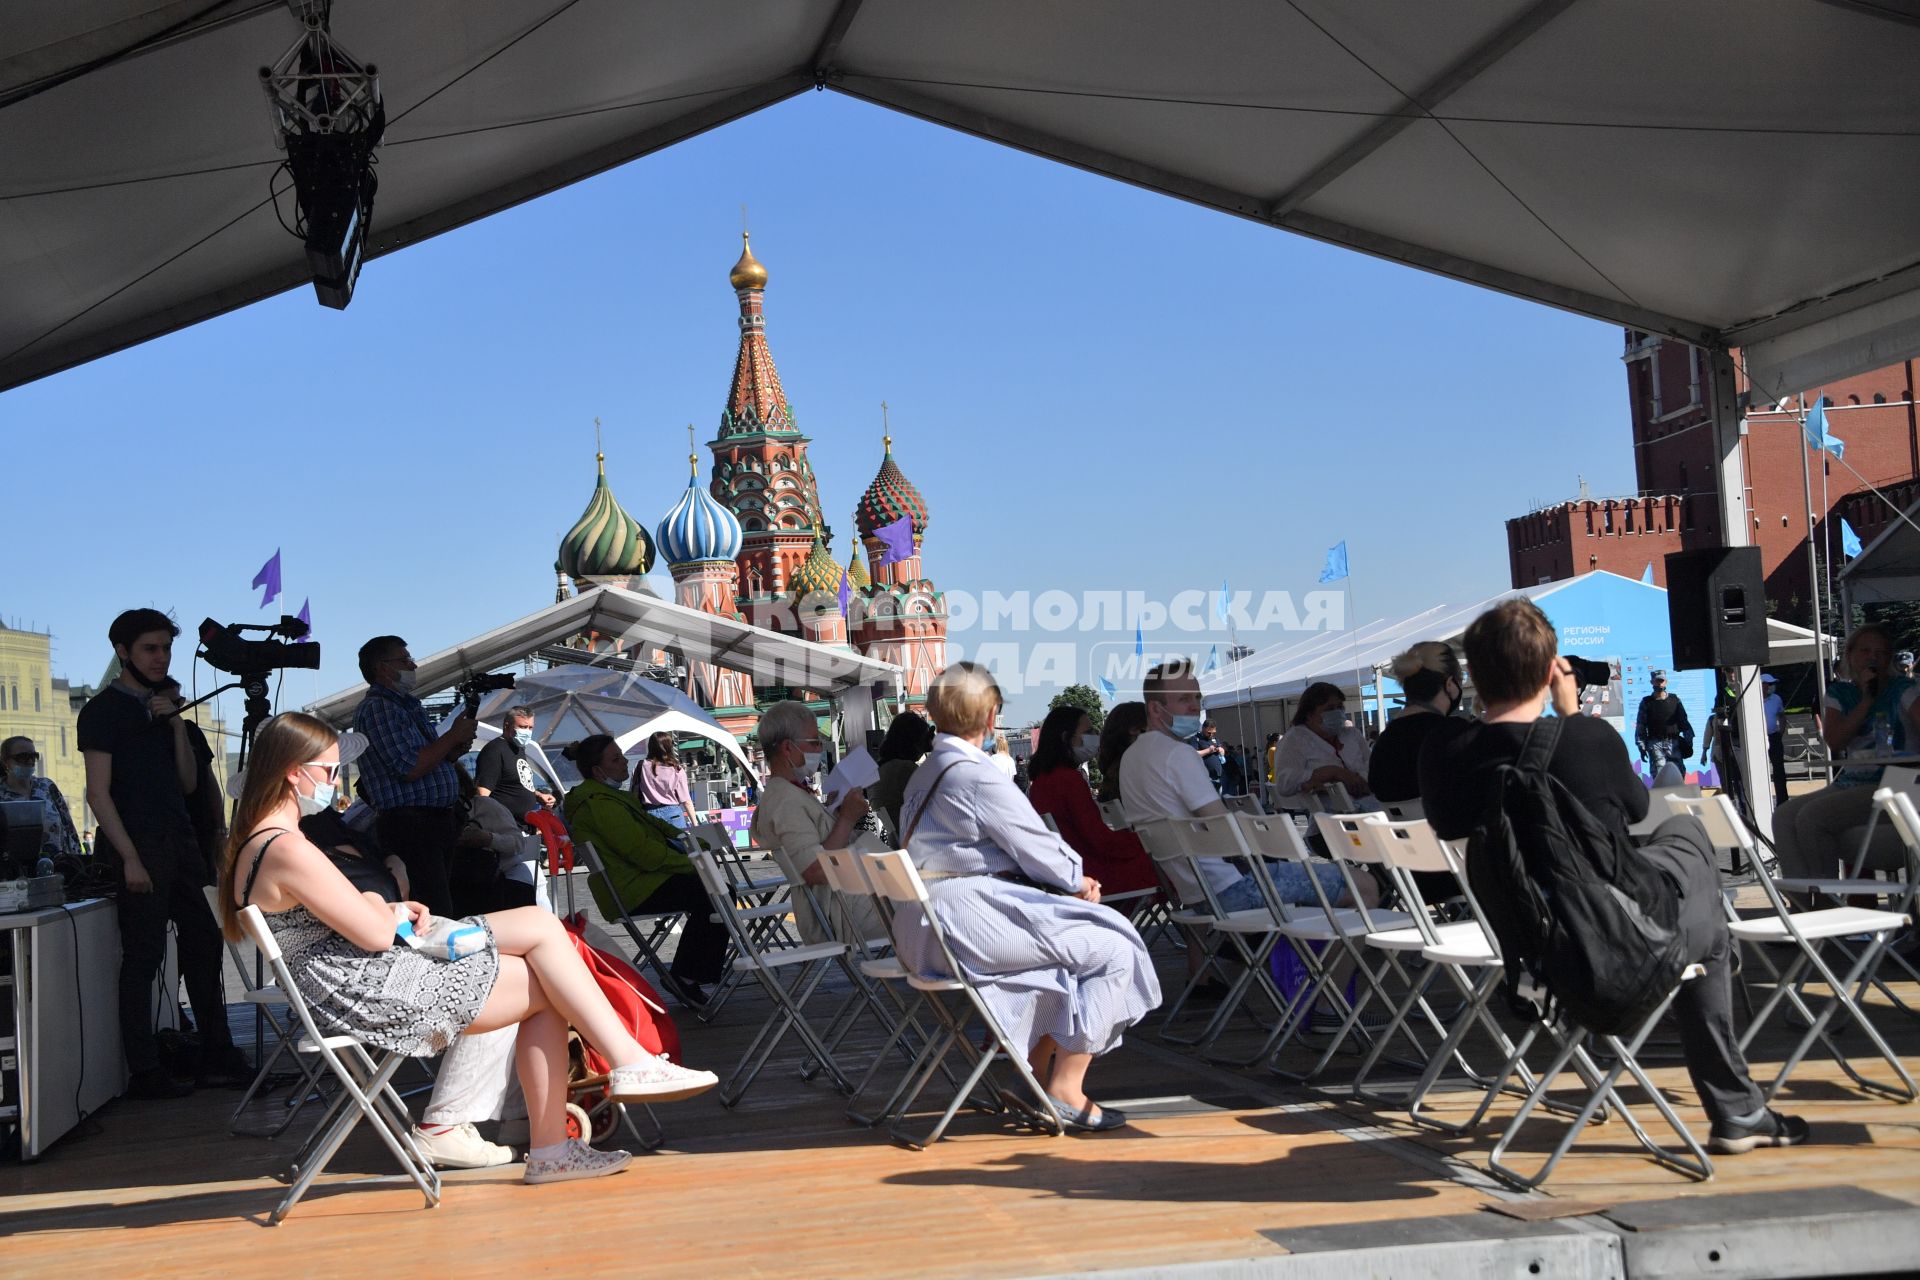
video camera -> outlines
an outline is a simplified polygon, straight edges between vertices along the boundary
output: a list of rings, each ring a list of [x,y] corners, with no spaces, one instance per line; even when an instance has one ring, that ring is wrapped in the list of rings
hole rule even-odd
[[[308,624],[294,617],[284,615],[278,623],[269,625],[219,624],[209,617],[200,624],[199,637],[204,659],[216,669],[241,677],[257,676],[276,669],[319,669],[321,656],[319,643],[315,642],[289,643],[303,640],[309,630]],[[247,640],[241,632],[257,631],[285,639]]]
[[[471,718],[477,718],[479,704],[483,696],[489,693],[515,687],[515,676],[509,673],[473,675],[459,683],[455,689],[456,696],[464,702],[464,714]]]
[[[1563,655],[1572,670],[1579,687],[1584,688],[1605,686],[1610,683],[1612,676],[1610,664],[1606,662]]]

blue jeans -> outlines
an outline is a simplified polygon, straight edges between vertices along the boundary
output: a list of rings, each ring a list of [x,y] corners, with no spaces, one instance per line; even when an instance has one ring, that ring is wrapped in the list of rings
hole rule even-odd
[[[1295,905],[1318,905],[1319,900],[1309,880],[1308,866],[1297,862],[1270,862],[1266,865],[1283,902]],[[1251,875],[1243,875],[1217,895],[1223,910],[1229,913],[1259,908],[1264,905],[1257,884]],[[1346,885],[1340,869],[1328,863],[1317,862],[1311,865],[1311,875],[1318,879],[1329,900],[1337,903],[1346,892]]]
[[[650,807],[648,811],[651,815],[676,827],[681,830],[686,830],[688,826],[685,808],[677,804]]]

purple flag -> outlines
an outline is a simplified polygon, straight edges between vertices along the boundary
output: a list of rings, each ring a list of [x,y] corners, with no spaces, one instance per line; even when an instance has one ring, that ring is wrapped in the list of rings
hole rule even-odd
[[[300,642],[310,642],[311,638],[310,631],[311,627],[310,598],[305,598],[301,608],[296,616],[297,620],[307,625],[309,629],[309,635],[301,638]]]
[[[900,562],[910,558],[914,553],[913,527],[911,517],[904,515],[892,523],[876,528],[872,534],[887,546],[878,563],[884,565]]]
[[[843,567],[840,579],[837,595],[839,608],[843,615],[847,613],[851,597],[851,590],[850,579],[847,572]]]
[[[282,588],[281,581],[281,552],[277,548],[275,553],[262,567],[252,581],[251,586],[265,590],[259,607],[265,607],[280,596]]]

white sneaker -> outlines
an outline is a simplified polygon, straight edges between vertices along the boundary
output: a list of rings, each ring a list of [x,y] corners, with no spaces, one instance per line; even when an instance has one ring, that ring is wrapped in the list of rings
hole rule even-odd
[[[631,1154],[623,1150],[600,1151],[570,1138],[565,1154],[556,1159],[548,1160],[527,1159],[523,1181],[528,1184],[535,1184],[602,1177],[621,1172],[632,1162]]]
[[[411,1131],[412,1140],[435,1167],[443,1169],[468,1169],[492,1167],[512,1163],[515,1157],[511,1148],[484,1140],[473,1123],[463,1123],[438,1133],[429,1133],[416,1126]]]
[[[607,1095],[613,1102],[636,1103],[667,1102],[694,1096],[716,1086],[719,1081],[715,1073],[681,1067],[661,1057],[651,1057],[637,1064],[615,1068],[608,1074]]]

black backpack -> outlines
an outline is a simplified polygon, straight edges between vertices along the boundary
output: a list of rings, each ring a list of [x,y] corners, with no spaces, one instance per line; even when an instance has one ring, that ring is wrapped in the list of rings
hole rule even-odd
[[[1591,1032],[1620,1035],[1635,1030],[1678,983],[1686,962],[1677,923],[1678,903],[1673,887],[1632,846],[1625,832],[1605,827],[1548,769],[1563,722],[1555,717],[1535,722],[1516,761],[1498,768],[1484,817],[1467,840],[1468,883],[1497,941],[1505,964],[1504,985],[1509,1001],[1521,1016],[1554,1017],[1558,1005]],[[1519,989],[1526,978],[1546,992],[1546,1006]]]

